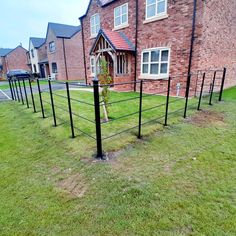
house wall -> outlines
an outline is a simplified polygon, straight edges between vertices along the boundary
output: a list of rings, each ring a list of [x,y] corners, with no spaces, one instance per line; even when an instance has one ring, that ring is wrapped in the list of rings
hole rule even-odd
[[[40,72],[39,67],[38,61],[39,63],[38,53],[37,49],[33,46],[32,41],[30,41],[29,48],[29,52],[31,64],[31,69],[33,73],[38,73]],[[32,50],[33,50],[34,56],[33,58],[31,51]],[[34,66],[35,64],[36,70],[35,72]]]
[[[148,81],[146,87],[147,92],[157,91],[158,90],[163,91],[167,86],[167,80],[151,80],[140,76],[141,72],[141,52],[145,49],[160,47],[169,47],[171,51],[170,62],[170,76],[173,77],[172,89],[175,93],[177,83],[180,83],[182,87],[186,84],[189,60],[191,38],[194,0],[177,0],[179,1],[168,0],[168,7],[167,11],[168,17],[151,22],[145,22],[146,4],[146,0],[138,0],[138,34],[137,57],[137,79],[144,79]],[[236,84],[236,54],[235,46],[236,30],[236,0],[210,0],[208,1],[197,1],[197,16],[192,69],[193,75],[191,83],[191,91],[195,90],[197,78],[195,74],[198,70],[218,69],[224,66],[228,68],[226,86],[231,86]],[[89,53],[94,41],[90,36],[90,17],[96,13],[100,13],[101,29],[113,30],[114,18],[114,8],[125,3],[129,2],[129,27],[119,30],[125,33],[132,42],[135,43],[135,11],[136,5],[135,1],[123,0],[116,1],[105,7],[98,6],[96,0],[92,0],[87,15],[81,21],[84,33],[85,54],[86,66],[88,72],[89,82],[91,82],[90,59]],[[220,72],[216,75],[221,77]],[[133,62],[131,67],[134,68]],[[134,79],[131,76],[130,80]],[[118,80],[121,82],[122,78]]]
[[[194,59],[193,70],[202,70],[220,68],[227,67],[227,73],[225,87],[230,87],[236,84],[236,0],[215,0],[213,1],[206,1],[202,2],[198,7],[197,14],[197,26],[196,39],[194,49]],[[217,72],[217,78],[222,78],[222,72]],[[213,71],[210,76],[213,77]]]
[[[5,58],[5,64],[4,71],[5,73],[10,70],[17,69],[29,70],[30,69],[28,65],[26,64],[28,63],[27,56],[26,54],[27,50],[20,46],[18,47],[7,55]]]
[[[101,28],[107,30],[114,30],[114,8],[118,7],[119,6],[128,2],[129,6],[128,5],[128,10],[129,22],[128,20],[129,27],[124,28],[116,31],[122,32],[128,37],[133,44],[135,44],[135,1],[131,1],[123,0],[117,1],[103,8],[97,5],[97,0],[92,0],[87,16],[81,21],[81,26],[82,24],[84,34],[85,56],[87,73],[88,79],[88,83],[91,83],[93,76],[91,75],[90,62],[90,51],[95,41],[95,38],[91,38],[90,27],[90,20],[91,16],[99,12],[100,16]],[[134,80],[134,73],[133,66],[131,66],[132,70],[129,77],[126,76],[125,79],[130,81]],[[115,82],[119,82],[122,81],[122,77],[117,77]],[[134,61],[132,58],[132,65],[133,65]]]
[[[74,80],[85,79],[84,70],[83,58],[80,56],[83,55],[82,43],[82,39],[81,32],[79,32],[70,39],[64,39],[65,51],[68,76],[69,81],[70,80]],[[46,40],[47,50],[47,56],[48,58],[51,75],[53,76],[52,69],[52,63],[57,63],[57,71],[58,69],[57,78],[59,80],[66,80],[66,70],[64,57],[63,44],[63,39],[61,38],[57,38],[51,30],[49,29],[48,35]],[[54,52],[50,52],[49,49],[49,43],[51,42],[54,41],[56,45],[56,51]]]

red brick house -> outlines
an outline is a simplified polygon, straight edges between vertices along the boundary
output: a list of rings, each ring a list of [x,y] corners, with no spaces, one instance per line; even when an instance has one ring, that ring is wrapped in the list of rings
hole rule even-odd
[[[60,80],[77,80],[84,79],[85,75],[84,76],[83,52],[82,36],[81,31],[81,26],[75,26],[53,23],[49,23],[48,25],[46,38],[45,43],[47,51],[47,59],[43,62],[41,64],[49,65],[49,69],[51,77]]]
[[[131,0],[90,0],[86,13],[80,18],[82,29],[85,73],[87,82],[91,83],[92,78],[99,73],[99,61],[102,56],[107,60],[109,72],[115,83],[120,82],[127,82],[142,79],[150,81],[149,86],[149,90],[156,90],[158,86],[166,86],[168,76],[183,75],[180,81],[186,82],[188,73],[204,69],[223,68],[224,66],[228,68],[226,86],[231,86],[236,84],[236,0],[230,0]],[[131,85],[124,89],[133,89]]]
[[[25,49],[21,46],[18,46],[14,49],[0,49],[0,78],[5,78],[8,71],[11,70],[17,69],[30,70],[29,66],[28,65],[27,50]]]

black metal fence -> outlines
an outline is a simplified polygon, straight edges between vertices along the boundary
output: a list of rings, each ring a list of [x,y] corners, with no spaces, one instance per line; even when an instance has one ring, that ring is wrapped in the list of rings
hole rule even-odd
[[[31,79],[13,79],[9,81],[12,100],[20,102],[28,108],[32,107],[34,112],[41,112],[43,118],[51,116],[53,119],[53,125],[58,127],[58,121],[63,122],[60,124],[69,124],[72,138],[76,138],[76,131],[96,141],[96,145],[97,149],[96,154],[96,158],[104,158],[103,146],[103,142],[121,134],[137,130],[136,137],[142,139],[142,128],[148,124],[159,124],[167,126],[169,121],[169,117],[174,114],[182,114],[185,119],[189,109],[201,109],[203,99],[207,99],[207,104],[212,105],[215,100],[221,101],[223,93],[226,74],[226,67],[222,70],[215,70],[201,71],[187,75],[178,75],[168,78],[168,80],[162,82],[154,80],[140,80],[136,82],[126,82],[107,85],[115,91],[129,90],[136,86],[138,92],[132,94],[132,96],[128,95],[123,98],[109,102],[107,106],[114,107],[119,106],[118,114],[107,121],[103,120],[102,110],[105,106],[101,98],[100,91],[105,85],[100,85],[97,79],[93,79],[93,85],[88,85],[75,82],[65,82],[46,80],[36,80],[36,84],[33,85]],[[82,90],[88,90],[93,96],[89,99],[79,99],[78,96]],[[75,104],[83,104],[83,110],[87,110],[84,116],[81,109],[75,108]],[[46,116],[45,109],[46,104],[50,106],[51,114]],[[135,106],[136,110],[129,112],[129,107]],[[76,97],[70,95],[72,90],[75,90]],[[60,110],[64,112],[65,116],[58,115]],[[57,92],[66,90],[66,94]],[[75,122],[75,118],[80,119],[80,122]],[[123,104],[128,108],[122,110]],[[129,128],[126,120],[129,119]],[[105,132],[107,125],[110,128]],[[87,129],[87,123],[91,126]],[[116,128],[113,133],[112,128]],[[172,104],[172,110],[169,109]]]

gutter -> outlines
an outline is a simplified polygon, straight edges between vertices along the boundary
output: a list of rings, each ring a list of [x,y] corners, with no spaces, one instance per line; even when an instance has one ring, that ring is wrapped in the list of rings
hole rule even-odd
[[[138,55],[137,51],[138,41],[138,18],[139,14],[137,13],[139,13],[138,8],[138,0],[136,0],[136,17],[135,21],[136,21],[135,38],[135,66],[134,64],[135,69],[134,84],[134,92],[136,92],[136,89],[137,85],[136,87],[137,75],[137,59]]]
[[[66,39],[62,38],[63,46],[63,52],[64,56],[65,68],[66,76],[66,80],[68,80],[68,75],[67,62],[66,58],[65,45],[65,40]]]

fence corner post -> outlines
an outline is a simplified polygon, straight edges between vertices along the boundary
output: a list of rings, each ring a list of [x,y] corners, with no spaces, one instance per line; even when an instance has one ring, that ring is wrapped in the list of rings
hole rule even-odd
[[[96,128],[96,133],[97,151],[96,158],[101,159],[103,159],[104,155],[103,156],[102,145],[101,128],[101,124],[100,109],[99,92],[99,82],[97,77],[93,79],[93,83],[94,101],[95,116]]]
[[[140,85],[140,91],[139,106],[139,128],[138,135],[138,139],[141,139],[142,135],[141,136],[142,122],[142,106],[143,90],[143,80],[141,80]]]
[[[168,124],[168,118],[169,104],[170,93],[171,81],[171,77],[169,77],[168,82],[168,87],[166,101],[166,106],[165,121],[164,126],[167,126]]]
[[[227,69],[224,67],[223,71],[223,75],[221,85],[220,93],[219,97],[219,101],[222,101],[223,92],[224,88],[224,84],[225,82]]]

